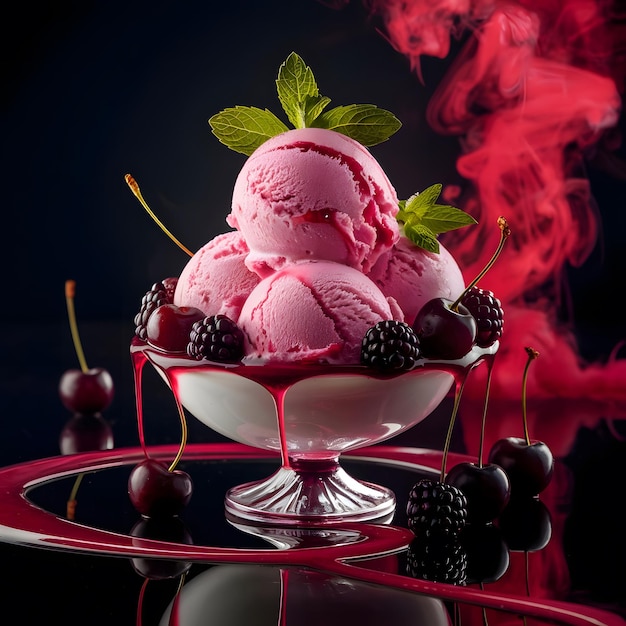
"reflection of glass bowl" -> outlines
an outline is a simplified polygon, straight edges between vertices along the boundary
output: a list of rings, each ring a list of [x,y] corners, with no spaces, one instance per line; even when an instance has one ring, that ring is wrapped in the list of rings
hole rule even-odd
[[[277,523],[311,522],[322,523],[344,520],[373,520],[389,515],[395,509],[395,497],[388,489],[353,479],[338,463],[342,453],[386,440],[421,422],[439,405],[454,383],[488,354],[496,353],[497,345],[489,351],[474,350],[458,362],[422,361],[413,370],[397,374],[380,374],[364,366],[336,366],[307,364],[221,365],[167,354],[135,341],[133,350],[148,360],[171,387],[179,401],[192,415],[215,431],[235,441],[265,450],[281,452],[282,467],[266,480],[238,486],[229,491],[226,498],[227,511],[239,518]]]
[[[277,567],[242,564],[220,564],[202,572],[183,585],[177,598],[166,610],[160,625],[176,623],[191,626],[209,624],[226,624],[230,626],[267,625],[301,626],[311,624],[333,626],[355,623],[365,626],[389,623],[399,626],[426,624],[430,626],[449,626],[451,622],[444,602],[437,598],[374,585],[341,576],[296,567],[282,569]]]

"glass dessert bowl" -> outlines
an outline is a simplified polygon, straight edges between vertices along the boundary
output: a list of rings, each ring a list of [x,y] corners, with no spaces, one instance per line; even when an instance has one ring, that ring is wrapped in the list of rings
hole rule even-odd
[[[164,352],[134,339],[131,349],[137,372],[148,361],[172,390],[178,402],[198,420],[216,432],[234,441],[263,450],[280,453],[281,467],[266,479],[241,484],[230,489],[225,496],[225,512],[239,519],[272,524],[328,524],[344,521],[374,521],[389,518],[395,510],[395,494],[386,487],[355,479],[340,464],[341,455],[394,437],[421,422],[437,408],[456,382],[461,381],[471,369],[496,352],[498,343],[488,349],[474,348],[462,359],[451,361],[421,359],[413,369],[399,373],[381,373],[362,365],[268,364],[219,364]]]

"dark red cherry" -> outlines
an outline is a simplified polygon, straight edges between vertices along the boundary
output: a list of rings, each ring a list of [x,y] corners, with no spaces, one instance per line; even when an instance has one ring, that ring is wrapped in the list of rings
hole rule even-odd
[[[511,492],[513,496],[518,497],[534,496],[542,492],[550,482],[553,474],[554,466],[554,460],[553,455],[548,445],[540,441],[532,441],[528,443],[526,439],[518,437],[508,437],[497,440],[493,445],[488,456],[489,462],[499,465],[507,473],[511,486]]]
[[[144,518],[135,523],[129,535],[135,537],[188,545],[193,543],[191,536],[184,522],[178,517],[165,517],[167,518],[149,519]],[[134,570],[140,575],[146,578],[159,580],[164,579],[177,578],[191,569],[191,562],[168,559],[160,559],[145,557],[136,557],[130,560]]]
[[[475,463],[467,462],[461,462],[451,468],[445,478],[445,483],[455,486],[465,495],[467,502],[468,523],[482,524],[491,522],[498,517],[508,503],[511,494],[509,479],[501,467],[493,463],[485,464],[481,466]]]
[[[476,321],[467,308],[461,304],[457,305],[456,309],[452,309],[453,301],[443,298],[436,298],[427,302],[419,311],[412,325],[419,339],[419,347],[421,355],[428,358],[452,360],[459,359],[466,355],[472,348],[476,339],[477,327]]]
[[[113,434],[111,426],[109,422],[103,418],[100,413],[83,415],[77,414],[72,417],[65,425],[61,433],[59,440],[60,452],[65,455],[98,450],[105,450],[112,449],[114,444]]]
[[[66,408],[74,413],[87,414],[93,414],[101,412],[110,406],[114,396],[114,384],[110,373],[104,368],[98,367],[83,371],[79,369],[70,369],[65,371],[61,377],[58,390],[61,401]]]
[[[538,497],[513,497],[498,519],[498,525],[502,531],[504,539],[511,551],[531,552],[541,550],[549,543],[552,533],[552,526],[550,512],[544,503]]]
[[[151,314],[146,324],[146,331],[147,341],[152,345],[168,352],[178,352],[185,353],[190,339],[190,334],[193,324],[197,321],[204,319],[205,315],[200,309],[193,307],[181,307],[168,303],[160,306]]]
[[[191,478],[187,473],[180,470],[169,471],[168,467],[165,463],[152,459],[146,459],[133,468],[128,479],[128,494],[133,505],[140,514],[146,517],[168,517],[178,515],[186,506],[191,498],[193,487]]]

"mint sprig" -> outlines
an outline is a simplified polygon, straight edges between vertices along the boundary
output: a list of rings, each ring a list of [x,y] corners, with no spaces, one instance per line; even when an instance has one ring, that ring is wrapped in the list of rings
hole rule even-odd
[[[276,83],[278,98],[289,121],[294,128],[317,127],[336,131],[350,137],[365,146],[373,146],[386,140],[401,127],[401,123],[392,113],[370,104],[339,106],[326,111],[331,99],[321,95],[312,71],[296,53],[292,52],[280,66]],[[208,120],[212,131],[219,141],[235,151],[249,156],[258,147],[268,139],[288,130],[287,126],[270,111],[248,106],[238,106],[221,111]]]
[[[477,223],[471,215],[453,206],[436,204],[442,189],[442,184],[434,184],[420,193],[416,193],[407,200],[398,202],[400,209],[397,215],[398,222],[403,226],[404,234],[416,245],[430,252],[439,253],[440,247],[437,237],[439,234]]]

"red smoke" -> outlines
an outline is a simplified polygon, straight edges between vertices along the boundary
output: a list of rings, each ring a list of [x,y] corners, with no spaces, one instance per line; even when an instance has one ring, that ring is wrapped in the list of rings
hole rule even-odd
[[[580,358],[570,319],[562,319],[568,303],[565,269],[583,265],[596,245],[602,226],[583,167],[583,152],[604,140],[618,122],[624,85],[623,69],[615,61],[623,58],[626,37],[608,0],[528,0],[517,2],[493,0],[363,0],[367,10],[381,20],[383,33],[395,49],[407,57],[421,79],[420,61],[423,56],[448,57],[453,39],[465,41],[428,104],[427,121],[437,133],[459,136],[460,151],[456,169],[467,182],[460,196],[449,200],[473,215],[480,225],[451,233],[445,242],[459,262],[468,281],[477,275],[496,249],[500,234],[496,218],[504,214],[513,230],[501,256],[479,285],[495,292],[505,308],[505,335],[495,364],[491,394],[518,398],[528,345],[541,354],[529,372],[528,391],[535,396],[626,400],[626,360],[614,358],[607,363],[586,363]],[[468,393],[484,394],[484,368],[479,368]]]

